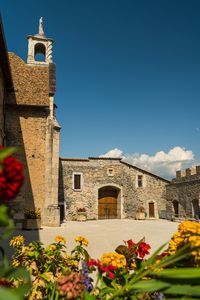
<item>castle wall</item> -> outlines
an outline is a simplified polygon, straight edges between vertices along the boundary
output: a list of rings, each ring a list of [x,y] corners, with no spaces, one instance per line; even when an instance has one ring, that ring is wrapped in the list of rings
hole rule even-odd
[[[200,167],[198,166],[195,168],[189,168],[183,171],[177,171],[176,178],[172,180],[170,184],[166,186],[167,206],[167,210],[175,214],[173,202],[176,201],[178,202],[179,210],[179,216],[182,217],[192,218],[196,218],[198,213],[198,206],[196,210],[195,205],[199,206],[200,202]]]
[[[123,218],[135,218],[139,207],[144,207],[148,218],[149,216],[149,202],[154,203],[155,211],[155,218],[159,218],[159,211],[166,209],[165,191],[165,187],[168,182],[154,175],[124,163],[117,159],[89,159],[82,160],[70,159],[61,159],[59,197],[61,203],[63,199],[66,206],[66,213],[65,218],[68,220],[72,220],[76,218],[77,212],[77,208],[85,207],[87,211],[87,219],[98,219],[98,193],[99,189],[105,186],[111,186],[117,188],[120,192],[118,198],[120,213],[118,211],[118,217]],[[78,173],[82,174],[83,185],[81,191],[75,191],[73,188],[73,173]],[[137,185],[138,175],[143,175],[143,187],[138,187]],[[113,176],[109,176],[109,169],[113,169]]]

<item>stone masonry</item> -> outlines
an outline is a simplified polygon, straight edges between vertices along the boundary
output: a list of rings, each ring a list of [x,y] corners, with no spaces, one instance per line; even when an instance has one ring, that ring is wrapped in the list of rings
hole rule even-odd
[[[170,211],[178,217],[190,218],[194,218],[199,219],[200,217],[199,202],[200,204],[200,166],[196,166],[196,168],[189,168],[183,171],[176,171],[176,178],[171,181],[169,185],[166,186],[166,193],[167,201],[166,205],[167,211]]]
[[[14,201],[19,223],[23,218],[23,212],[25,208],[32,209],[40,208],[42,213],[42,224],[49,226],[59,226],[60,222],[60,218],[58,204],[58,178],[59,156],[59,135],[60,127],[56,119],[55,114],[54,96],[55,92],[55,66],[52,61],[45,57],[50,54],[45,47],[49,47],[49,41],[52,45],[53,41],[47,38],[43,35],[38,34],[28,37],[29,48],[28,55],[28,63],[25,63],[20,57],[13,53],[9,53],[9,60],[14,88],[7,94],[6,101],[6,146],[17,146],[19,150],[16,155],[19,160],[24,164],[25,182],[18,197]],[[41,50],[44,55],[44,61],[37,61],[36,56],[36,49],[38,54]]]
[[[151,203],[154,207],[154,215],[152,218],[159,218],[159,212],[166,209],[166,186],[169,182],[169,181],[143,170],[123,162],[121,159],[103,158],[73,159],[60,158],[60,175],[59,198],[60,204],[63,201],[65,208],[65,214],[64,218],[67,220],[75,220],[77,216],[77,208],[86,208],[87,212],[87,219],[98,219],[98,204],[99,192],[102,188],[111,187],[118,191],[117,202],[117,218],[135,218],[139,207],[144,207],[148,219],[150,216],[149,211],[149,204]],[[80,174],[82,183],[80,190],[75,190],[73,185],[74,183],[74,174]],[[142,187],[138,187],[138,176],[142,176]]]

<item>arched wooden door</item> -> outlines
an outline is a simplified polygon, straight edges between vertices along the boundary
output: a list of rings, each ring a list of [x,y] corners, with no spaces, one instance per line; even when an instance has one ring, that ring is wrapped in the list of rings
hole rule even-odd
[[[155,216],[155,212],[154,203],[153,202],[149,202],[149,218],[154,218]]]
[[[116,219],[117,217],[117,201],[118,193],[117,189],[110,187],[106,187],[99,189],[98,198],[98,219]]]

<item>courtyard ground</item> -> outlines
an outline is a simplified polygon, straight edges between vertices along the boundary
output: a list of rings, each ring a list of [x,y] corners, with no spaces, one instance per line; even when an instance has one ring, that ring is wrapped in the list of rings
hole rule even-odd
[[[85,237],[89,240],[89,244],[88,248],[89,252],[93,258],[98,258],[105,252],[113,251],[119,244],[123,244],[123,240],[133,239],[133,241],[137,242],[143,237],[145,237],[145,241],[150,244],[152,248],[151,253],[164,243],[170,240],[171,236],[177,229],[179,223],[162,220],[144,220],[139,221],[135,220],[124,220],[104,220],[80,222],[72,221],[74,222],[66,222],[66,227],[57,227],[51,228],[45,227],[38,231],[27,231],[21,230],[14,233],[16,234],[21,234],[25,236],[28,241],[36,240],[40,239],[46,246],[54,241],[55,236],[60,235],[64,236],[67,240],[67,246],[70,251],[75,244],[74,239],[77,235],[81,235]]]

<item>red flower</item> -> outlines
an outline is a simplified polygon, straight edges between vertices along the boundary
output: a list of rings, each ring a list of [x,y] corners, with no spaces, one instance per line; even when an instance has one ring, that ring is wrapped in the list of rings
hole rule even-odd
[[[87,263],[88,267],[95,266],[99,266],[99,262],[94,259],[89,259],[91,260]]]
[[[135,244],[132,240],[128,240],[127,242],[128,246],[128,248],[132,248],[136,245]]]
[[[113,272],[114,271],[117,269],[114,266],[110,265],[105,266],[100,264],[100,262],[93,259],[91,259],[88,263],[88,267],[95,266],[97,266],[99,270],[103,273],[107,273],[107,275],[108,275],[110,279],[114,279],[115,276]]]
[[[141,257],[139,258],[144,258],[145,255],[150,253],[148,252],[150,251],[147,251],[151,249],[150,245],[144,242],[140,242],[142,243],[139,243],[137,251],[136,250],[137,254]]]
[[[19,190],[22,185],[24,180],[23,169],[22,164],[12,156],[8,156],[2,161],[2,165],[3,169],[1,170],[0,171],[0,201],[4,201],[6,200],[15,198],[15,197],[19,191]]]
[[[13,286],[12,285],[12,284],[8,279],[4,278],[0,278],[0,286],[7,287]]]

